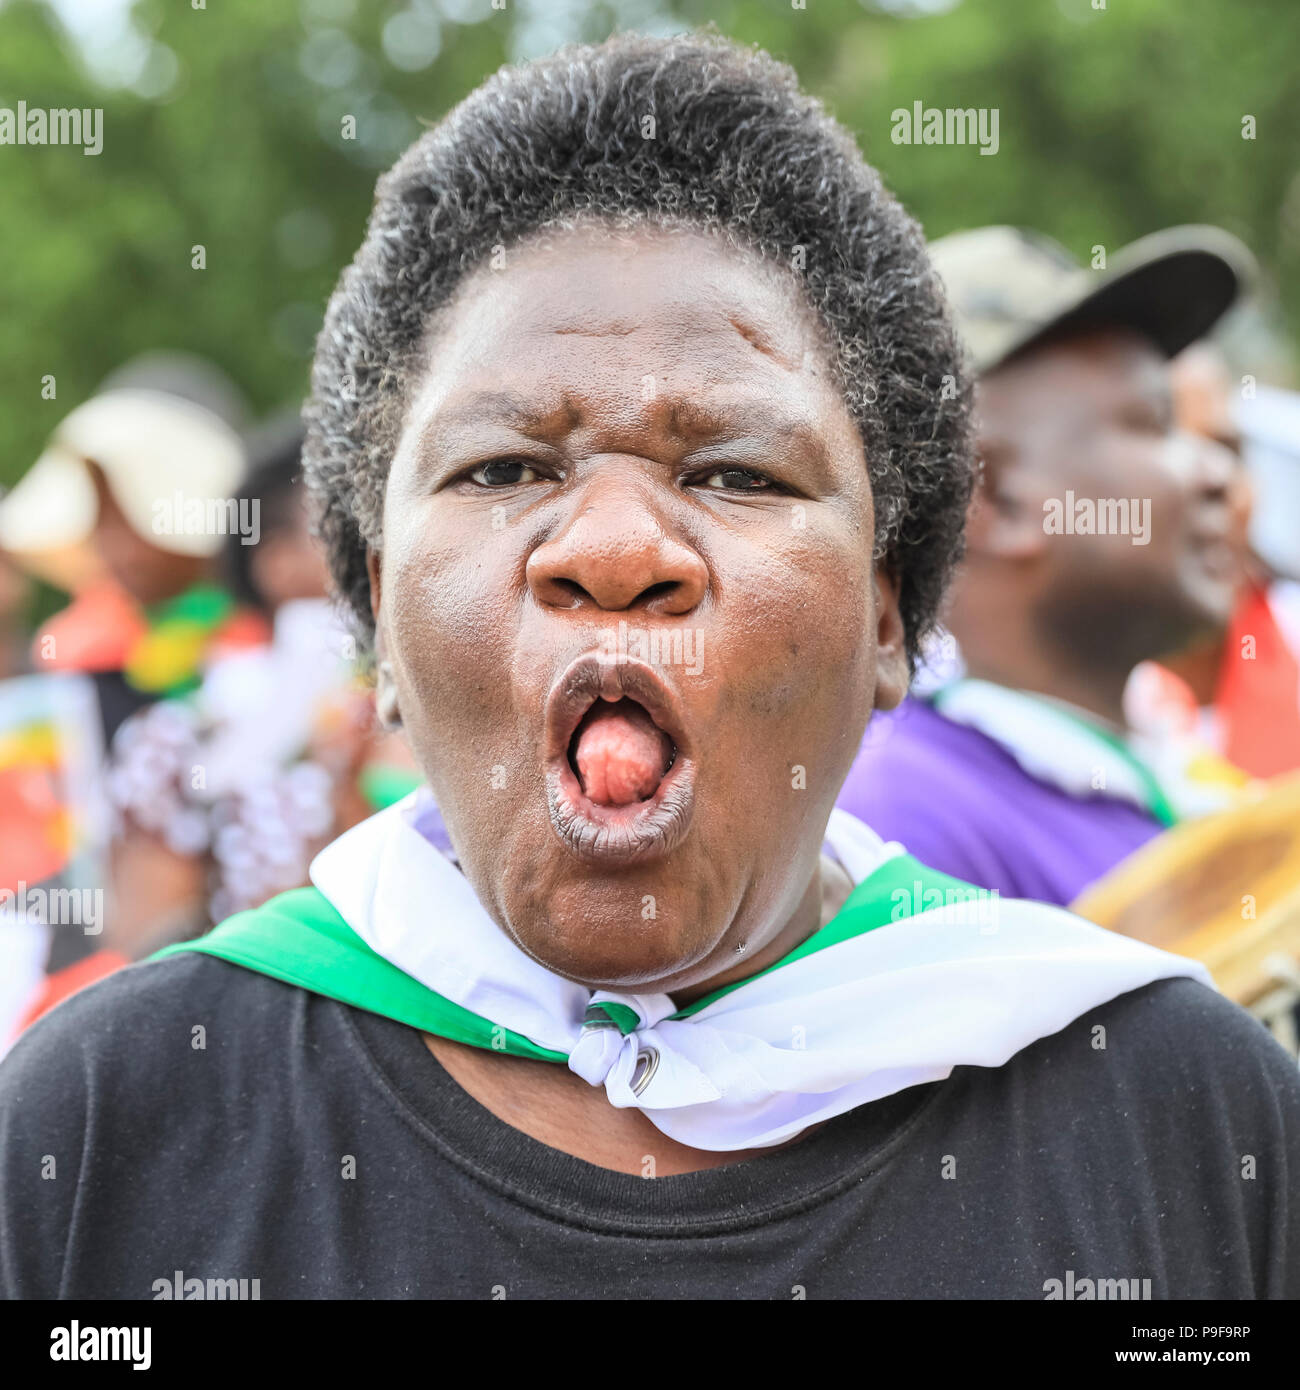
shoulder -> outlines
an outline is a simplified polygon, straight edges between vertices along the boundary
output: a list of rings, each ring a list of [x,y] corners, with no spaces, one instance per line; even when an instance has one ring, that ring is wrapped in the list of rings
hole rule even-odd
[[[283,1143],[282,1118],[292,1110],[293,1088],[318,1037],[305,1013],[313,1006],[305,991],[205,954],[187,952],[126,967],[58,1004],[23,1035],[0,1066],[0,1297],[60,1297],[77,1257],[79,1231],[87,1240],[135,1238],[134,1222],[166,1222],[174,1193],[186,1181],[220,1181],[208,1171],[229,1153],[224,1141],[208,1155],[197,1139],[224,1127],[246,1146],[262,1116],[262,1145]]]
[[[89,1103],[110,1093],[149,1096],[183,1065],[186,1054],[197,1052],[222,1057],[270,1042],[284,1028],[300,990],[201,953],[187,952],[126,967],[61,1002],[22,1035],[0,1066],[0,1125],[15,1122],[15,1110],[35,1115],[48,1109],[72,1121]]]
[[[1023,775],[1000,748],[979,732],[947,720],[927,703],[909,698],[895,713],[873,720],[837,799],[837,805],[868,824],[883,838],[900,842],[921,861],[942,872],[1019,897],[1028,889],[1016,873],[1020,840],[1005,815],[991,816],[988,809],[995,801],[1013,811],[1001,793]]]
[[[908,759],[940,763],[945,761],[945,750],[951,746],[996,747],[987,737],[976,730],[947,718],[929,700],[908,696],[895,710],[874,716],[869,723],[862,743],[860,756],[865,759]]]
[[[1036,1043],[1019,1056],[1027,1063],[1079,1069],[1094,1093],[1132,1108],[1147,1125],[1178,1130],[1195,1142],[1252,1135],[1292,1148],[1300,1142],[1300,1069],[1260,1022],[1213,989],[1186,977],[1162,980],[1121,995],[1087,1013],[1059,1033]]]
[[[57,1030],[64,1034],[113,1033],[122,1027],[131,1028],[131,1012],[148,1008],[152,1024],[185,1016],[197,1001],[227,1005],[253,1002],[250,996],[260,994],[259,982],[275,983],[267,977],[228,964],[200,951],[184,951],[132,964],[77,992],[40,1020],[15,1045],[14,1054],[47,1032]]]
[[[956,1153],[962,1140],[1007,1226],[1009,1247],[1032,1273],[1032,1289],[1065,1275],[1150,1278],[1159,1298],[1294,1298],[1300,1296],[1300,1083],[1295,1064],[1255,1019],[1205,985],[1180,977],[1161,981],[1121,994],[1019,1052],[1000,1068],[962,1067],[953,1072],[952,1102],[931,1121],[944,1154]],[[1032,1244],[1016,1246],[1016,1223]]]
[[[1172,1065],[1182,1058],[1223,1068],[1264,1066],[1291,1085],[1300,1086],[1300,1070],[1257,1019],[1223,995],[1187,976],[1158,981],[1121,995],[1093,1011],[1094,1016],[1104,1016],[1123,1027],[1133,1042]]]

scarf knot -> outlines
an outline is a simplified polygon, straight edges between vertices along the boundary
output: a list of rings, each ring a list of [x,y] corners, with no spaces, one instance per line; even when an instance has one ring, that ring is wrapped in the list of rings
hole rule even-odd
[[[604,1086],[611,1104],[620,1108],[653,1105],[656,1091],[665,1092],[670,1075],[676,1104],[688,1104],[717,1099],[721,1094],[696,1065],[673,1052],[658,1026],[677,1010],[674,1001],[667,994],[629,995],[596,990],[585,1010],[580,1031],[568,1059],[568,1068],[594,1086]]]

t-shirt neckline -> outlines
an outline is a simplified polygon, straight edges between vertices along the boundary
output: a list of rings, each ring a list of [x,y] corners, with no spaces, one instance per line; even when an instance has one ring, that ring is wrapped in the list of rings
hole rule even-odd
[[[367,1066],[397,1108],[436,1150],[473,1180],[539,1214],[603,1234],[646,1236],[700,1236],[738,1231],[792,1215],[829,1200],[848,1186],[875,1179],[894,1156],[948,1081],[912,1087],[829,1120],[811,1135],[770,1153],[717,1168],[652,1179],[605,1169],[546,1145],[506,1123],[470,1095],[441,1065],[415,1028],[334,1001],[321,1000],[324,1007],[339,1010]]]

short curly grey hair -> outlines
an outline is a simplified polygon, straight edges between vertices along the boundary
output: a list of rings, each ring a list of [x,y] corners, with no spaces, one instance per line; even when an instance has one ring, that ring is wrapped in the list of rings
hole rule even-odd
[[[414,144],[379,182],[366,238],[330,301],[315,356],[304,463],[335,585],[355,616],[364,641],[374,637],[365,549],[382,547],[383,496],[402,418],[421,369],[421,348],[432,318],[495,246],[513,246],[552,227],[595,218],[621,224],[691,225],[724,235],[795,278],[825,331],[839,388],[863,439],[876,510],[875,554],[896,572],[910,658],[931,627],[960,548],[973,481],[969,383],[948,311],[918,228],[864,162],[853,140],[799,85],[791,67],[711,33],[665,39],[627,34],[497,72]],[[647,116],[654,118],[655,139],[643,136]]]

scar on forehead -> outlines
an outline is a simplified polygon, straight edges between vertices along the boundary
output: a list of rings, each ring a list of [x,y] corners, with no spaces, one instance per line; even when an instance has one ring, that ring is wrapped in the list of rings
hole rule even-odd
[[[777,350],[767,335],[734,315],[729,315],[727,321],[732,328],[757,351],[791,370],[799,365]],[[633,322],[615,321],[598,328],[565,325],[553,328],[551,332],[557,336],[571,336],[596,338],[627,337],[636,333],[641,325]]]
[[[638,325],[629,323],[613,323],[599,329],[563,326],[555,328],[551,331],[558,336],[578,336],[598,338],[609,337],[623,337],[630,336],[636,332]]]
[[[784,367],[795,369],[798,364],[776,350],[769,339],[757,329],[734,316],[728,316],[728,321],[740,336],[762,354],[771,358]]]

